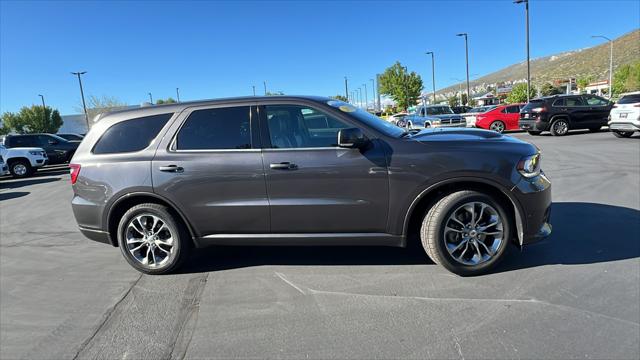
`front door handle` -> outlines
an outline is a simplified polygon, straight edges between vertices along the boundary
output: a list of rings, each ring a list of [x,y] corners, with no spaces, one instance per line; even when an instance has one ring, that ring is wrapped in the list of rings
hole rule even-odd
[[[176,165],[169,165],[167,166],[160,166],[159,169],[160,171],[167,172],[181,173],[185,170],[183,168]]]
[[[293,170],[298,168],[298,166],[296,164],[288,162],[283,162],[279,163],[271,163],[270,166],[271,169],[286,170]]]

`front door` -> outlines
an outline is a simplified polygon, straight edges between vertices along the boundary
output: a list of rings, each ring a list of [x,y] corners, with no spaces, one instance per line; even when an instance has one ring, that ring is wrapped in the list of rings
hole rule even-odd
[[[388,178],[385,154],[380,144],[373,140],[367,150],[341,148],[337,146],[337,134],[340,129],[357,127],[357,122],[332,114],[315,106],[286,103],[260,106],[264,164],[267,177],[267,189],[271,212],[271,233],[385,233],[387,229],[388,195]]]
[[[507,106],[505,110],[505,118],[506,124],[505,129],[508,130],[517,130],[518,128],[519,113],[521,108],[521,105],[510,105],[512,106]]]
[[[258,132],[252,129],[252,124],[257,121],[254,109],[250,104],[219,107],[199,107],[187,109],[174,123],[160,144],[152,164],[152,171],[154,191],[170,200],[180,208],[196,230],[198,236],[229,234],[269,233],[269,209]]]

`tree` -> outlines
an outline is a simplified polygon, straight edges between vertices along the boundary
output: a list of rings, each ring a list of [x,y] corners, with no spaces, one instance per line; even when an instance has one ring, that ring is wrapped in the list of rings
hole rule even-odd
[[[451,96],[447,98],[447,102],[451,108],[458,105],[458,97],[456,96]]]
[[[156,105],[164,104],[168,104],[177,103],[177,101],[171,97],[166,98],[168,99],[160,99],[156,100]]]
[[[380,93],[391,97],[400,108],[407,109],[410,105],[415,104],[420,97],[421,92],[423,88],[423,83],[419,75],[414,72],[408,73],[399,61],[395,63],[395,64],[385,70],[379,79]]]
[[[563,92],[560,88],[556,87],[551,83],[547,82],[541,86],[540,91],[541,96],[549,96],[558,94],[562,94]]]
[[[613,79],[613,94],[618,95],[622,93],[640,90],[640,61],[637,62],[620,66],[614,74]]]
[[[341,95],[337,95],[335,96],[330,96],[330,98],[341,101],[346,102],[348,102],[348,100],[345,96]]]
[[[99,114],[106,112],[113,111],[127,107],[128,105],[127,103],[122,101],[115,97],[111,96],[103,95],[99,97],[92,95],[90,95],[87,102],[87,111],[88,117],[90,122],[94,120]],[[85,112],[81,104],[80,104],[74,108],[75,110],[81,113]]]
[[[506,101],[508,103],[522,103],[527,101],[527,83],[520,83],[513,86],[511,91],[509,95],[507,96]],[[532,86],[529,93],[529,98],[535,98],[535,90]]]
[[[576,84],[579,90],[583,90],[593,81],[593,77],[589,76],[585,76],[587,77],[583,77],[576,80]]]
[[[3,127],[5,132],[13,131],[20,133],[56,133],[63,123],[63,121],[58,111],[47,106],[43,112],[43,107],[39,105],[33,105],[30,107],[22,107],[18,113],[5,112],[2,116]]]

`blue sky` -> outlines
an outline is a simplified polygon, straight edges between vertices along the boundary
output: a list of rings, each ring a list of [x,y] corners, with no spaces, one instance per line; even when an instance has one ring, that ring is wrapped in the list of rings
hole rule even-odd
[[[86,95],[113,95],[130,104],[138,104],[148,99],[148,91],[156,98],[175,97],[175,88],[179,87],[182,100],[251,95],[252,84],[262,94],[262,81],[266,79],[269,90],[293,94],[333,95],[344,93],[343,76],[348,76],[352,87],[362,85],[397,60],[422,76],[427,88],[431,87],[431,65],[424,51],[436,51],[436,84],[438,88],[457,83],[452,78],[464,78],[464,41],[454,35],[459,32],[469,32],[470,73],[483,75],[525,59],[524,34],[524,7],[509,0],[477,1],[374,2],[302,1],[269,2],[173,1],[31,2],[0,1],[0,111],[16,111],[22,106],[40,102],[38,94],[45,95],[47,104],[59,109],[62,114],[74,113],[80,101],[77,79],[68,72],[82,70],[89,72],[83,78]],[[616,38],[639,27],[640,1],[553,1],[531,0],[531,57],[597,45],[599,41],[589,36],[596,33]]]

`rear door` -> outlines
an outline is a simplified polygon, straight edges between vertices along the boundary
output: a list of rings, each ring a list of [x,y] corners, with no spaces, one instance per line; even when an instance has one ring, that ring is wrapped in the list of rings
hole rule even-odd
[[[259,107],[261,123],[264,162],[267,176],[267,189],[271,210],[271,233],[385,233],[387,229],[388,195],[388,178],[385,153],[380,143],[372,141],[371,146],[365,150],[341,148],[337,146],[337,134],[340,129],[357,127],[358,123],[345,117],[336,115],[317,105],[291,102],[287,103],[268,103]]]
[[[596,126],[598,125],[603,126],[607,124],[608,117],[611,107],[609,101],[603,98],[597,96],[589,95],[585,95],[584,100],[589,109],[587,116],[588,118],[588,122]]]
[[[269,212],[262,158],[257,128],[255,108],[251,103],[238,103],[240,104],[195,107],[186,109],[173,124],[159,146],[152,164],[152,171],[154,191],[177,205],[189,220],[200,237],[217,234],[269,233]]]

